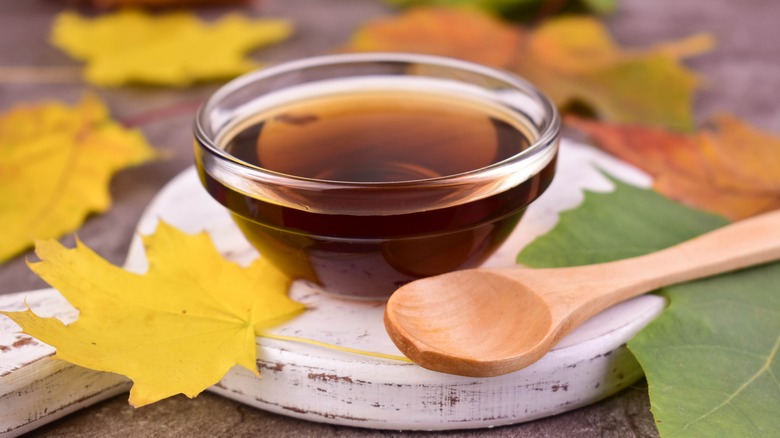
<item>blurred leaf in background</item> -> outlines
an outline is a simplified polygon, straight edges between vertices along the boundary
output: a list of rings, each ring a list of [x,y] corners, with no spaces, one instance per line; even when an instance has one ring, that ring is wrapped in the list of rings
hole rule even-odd
[[[698,75],[681,64],[680,60],[709,51],[715,44],[710,36],[702,34],[641,49],[625,49],[615,43],[605,25],[593,17],[562,17],[549,20],[529,32],[521,54],[511,69],[541,88],[561,107],[578,103],[589,108],[597,118],[613,122],[634,123],[689,132],[694,127],[693,98],[699,84]]]
[[[625,49],[615,43],[604,25],[594,17],[568,16],[549,19],[536,27],[520,27],[474,10],[446,8],[415,8],[392,17],[379,19],[368,23],[358,30],[344,51],[405,51],[454,57],[512,71],[524,77],[542,89],[562,110],[572,106],[584,107],[599,118],[612,122],[637,123],[684,131],[692,130],[694,122],[692,100],[699,83],[698,75],[682,65],[681,60],[710,50],[714,43],[709,35],[696,35],[685,39],[663,43],[646,49]]]
[[[477,12],[446,8],[421,8],[411,10],[398,15],[371,21],[365,24],[354,34],[344,50],[358,52],[385,51],[422,53],[457,58],[495,67],[506,67],[511,65],[521,48],[523,35],[517,28],[494,17]]]
[[[608,14],[614,11],[617,5],[617,0],[386,0],[391,4],[404,8],[422,6],[462,7],[475,9],[512,20],[525,21],[561,13],[585,13]]]
[[[239,5],[249,3],[251,0],[65,0],[69,4],[74,4],[88,6],[100,10],[119,8],[166,8],[183,7],[212,6]]]
[[[49,102],[32,105],[21,105],[0,115],[0,230],[0,263],[31,246],[34,240],[56,238],[79,228],[89,213],[106,211],[110,205],[109,182],[114,173],[126,167],[142,163],[158,156],[139,131],[126,129],[111,119],[108,110],[102,102],[92,95],[87,95],[79,104],[72,107],[59,102]]]
[[[644,170],[653,176],[655,189],[669,197],[685,204],[713,212],[735,220],[780,208],[780,137],[762,131],[733,116],[723,114],[714,118],[711,126],[694,133],[676,133],[661,129],[632,125],[619,125],[571,117],[567,118],[567,124],[580,130],[592,138],[594,143],[610,153]]]
[[[173,86],[187,86],[197,82],[228,79],[259,67],[259,64],[245,57],[252,50],[282,41],[292,34],[293,28],[289,21],[278,19],[251,19],[237,13],[225,16],[213,23],[206,23],[191,12],[177,12],[153,14],[137,10],[122,10],[115,13],[101,15],[96,18],[87,18],[71,12],[63,12],[55,21],[52,32],[52,43],[74,58],[86,61],[85,76],[90,83],[103,86],[117,86],[133,83]]]

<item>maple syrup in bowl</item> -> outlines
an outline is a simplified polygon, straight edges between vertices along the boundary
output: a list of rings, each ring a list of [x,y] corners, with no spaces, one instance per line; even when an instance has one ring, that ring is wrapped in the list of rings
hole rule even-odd
[[[423,55],[377,53],[322,56],[288,63],[244,75],[219,89],[199,110],[195,124],[195,157],[201,181],[211,196],[227,208],[250,244],[291,277],[315,283],[328,293],[355,298],[384,299],[400,286],[412,280],[478,265],[494,252],[516,226],[527,206],[547,188],[554,174],[560,122],[553,104],[530,84],[510,74],[466,62]]]

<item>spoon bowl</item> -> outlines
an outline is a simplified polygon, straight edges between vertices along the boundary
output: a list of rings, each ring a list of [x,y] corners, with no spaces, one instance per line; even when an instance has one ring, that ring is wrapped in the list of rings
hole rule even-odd
[[[413,360],[429,364],[436,364],[435,369],[453,374],[467,375],[484,374],[481,370],[487,368],[502,374],[506,366],[512,367],[514,363],[507,363],[506,358],[534,349],[546,351],[552,322],[550,309],[544,298],[532,290],[516,284],[514,280],[495,271],[475,269],[454,272],[441,276],[419,280],[397,290],[386,312],[386,326],[393,342]],[[522,321],[534,320],[534,325],[523,328]],[[444,280],[458,287],[441,287]],[[461,293],[467,289],[471,293]],[[506,339],[514,339],[510,344]],[[480,339],[475,342],[475,335]]]
[[[597,313],[617,303],[664,286],[696,279],[780,259],[780,210],[735,223],[666,249],[646,255],[607,263],[566,268],[534,269],[521,267],[463,270],[412,282],[398,289],[389,299],[385,312],[385,327],[390,337],[399,349],[418,365],[440,372],[477,377],[498,376],[522,369],[538,360],[569,332]]]

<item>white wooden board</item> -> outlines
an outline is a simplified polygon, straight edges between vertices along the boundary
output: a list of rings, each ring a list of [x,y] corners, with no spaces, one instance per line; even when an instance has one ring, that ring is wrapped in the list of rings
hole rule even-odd
[[[258,338],[258,365],[263,377],[259,379],[239,368],[233,369],[212,391],[265,410],[314,421],[371,428],[403,430],[439,430],[490,427],[532,420],[570,410],[602,399],[635,382],[643,374],[624,343],[662,311],[665,301],[653,295],[640,297],[606,310],[563,339],[556,348],[531,367],[505,376],[490,378],[469,378],[436,373],[408,363],[368,357],[292,342]],[[17,332],[18,328],[8,319],[0,316],[0,437],[16,436],[87,405],[128,390],[130,383],[120,376],[86,370],[50,358],[52,348]],[[645,175],[588,146],[563,141],[558,172],[551,188],[532,206],[506,245],[485,264],[489,266],[509,266],[521,247],[553,226],[561,210],[572,208],[582,201],[582,189],[605,191],[612,187],[598,168],[631,183],[646,186],[651,182]],[[387,336],[382,323],[383,303],[349,301],[322,294],[300,281],[294,285],[290,295],[310,308],[301,316],[275,329],[275,333],[387,354],[400,354]],[[243,264],[257,256],[232,223],[226,212],[202,190],[194,169],[189,169],[170,182],[148,207],[138,227],[142,235],[152,232],[160,218],[188,232],[209,231],[224,255]],[[45,290],[0,296],[0,310],[21,310],[25,299],[36,312],[73,321],[76,313],[55,290]],[[125,267],[139,272],[145,270],[146,263],[139,238],[134,239]]]

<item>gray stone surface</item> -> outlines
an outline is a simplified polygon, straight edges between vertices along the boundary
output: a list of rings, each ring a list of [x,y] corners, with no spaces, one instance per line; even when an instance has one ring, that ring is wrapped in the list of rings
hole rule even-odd
[[[719,40],[718,50],[689,62],[705,77],[707,87],[697,98],[696,111],[699,121],[718,111],[730,111],[765,129],[780,134],[780,106],[776,102],[780,88],[780,30],[775,23],[780,15],[780,2],[773,0],[746,0],[739,2],[724,0],[622,0],[619,11],[607,20],[619,43],[637,47],[698,32],[712,32]],[[372,431],[312,423],[264,412],[208,393],[191,400],[178,396],[141,409],[131,409],[123,395],[79,412],[33,432],[30,436],[171,437],[215,436],[350,437],[406,436],[410,434],[387,431]],[[95,90],[107,102],[116,117],[129,123],[150,112],[179,105],[174,113],[139,126],[154,145],[170,152],[169,158],[120,173],[111,184],[114,206],[108,213],[90,218],[78,233],[84,242],[114,263],[122,264],[135,224],[153,195],[171,178],[191,164],[190,125],[196,104],[216,88],[211,84],[182,90],[135,87]],[[4,67],[45,67],[77,65],[47,42],[51,19],[63,6],[54,0],[0,0],[0,111],[19,103],[51,98],[75,101],[90,87],[75,80],[63,83],[13,83],[2,72]],[[656,437],[645,385],[640,384],[602,402],[559,416],[518,425],[482,431],[459,431],[418,435],[464,437],[480,436],[493,437]],[[294,19],[298,32],[292,40],[256,55],[264,59],[281,60],[322,53],[344,43],[356,26],[368,19],[390,13],[380,1],[358,0],[266,0],[254,7],[257,13]],[[0,294],[45,287],[26,267],[23,258],[33,256],[28,253],[0,266]],[[218,9],[206,13],[218,15]]]

